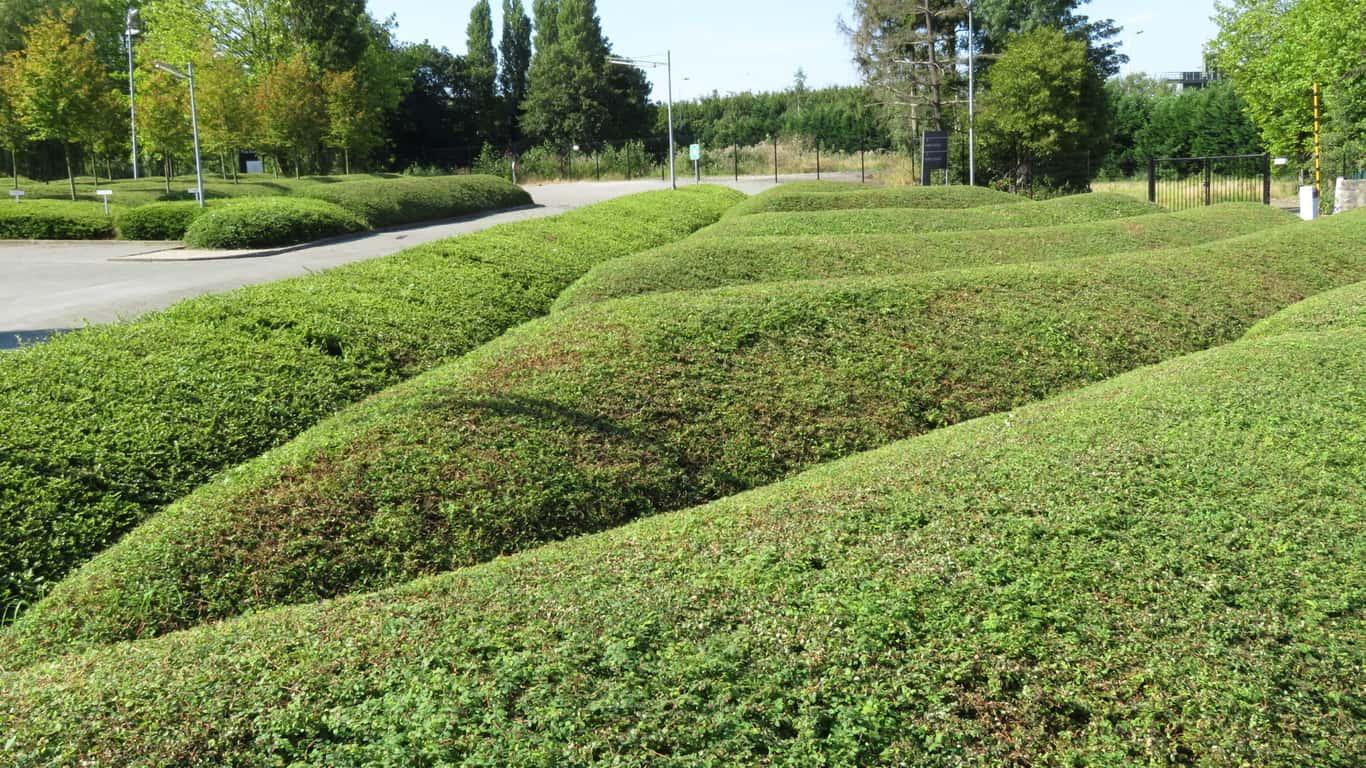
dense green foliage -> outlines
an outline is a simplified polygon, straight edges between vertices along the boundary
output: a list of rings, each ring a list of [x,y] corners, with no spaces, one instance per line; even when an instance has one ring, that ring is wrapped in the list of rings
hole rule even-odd
[[[114,219],[105,213],[101,203],[42,200],[31,200],[20,204],[8,203],[0,205],[0,239],[104,239],[114,237]]]
[[[1361,654],[1366,432],[1366,332],[1358,329],[1243,342],[1139,371],[1054,400],[955,427],[811,471],[779,485],[377,594],[275,611],[142,643],[116,646],[0,677],[0,732],[7,733],[6,756],[15,766],[97,764],[361,766],[469,764],[509,766],[882,765],[950,766],[1052,765],[1353,766],[1364,750]]]
[[[696,290],[748,283],[917,273],[1009,263],[1067,259],[1115,253],[1182,247],[1243,235],[1292,222],[1291,214],[1258,204],[1227,204],[1169,214],[1156,214],[1090,223],[1047,227],[919,234],[914,239],[898,235],[796,236],[714,238],[695,238],[599,265],[568,289],[555,304],[558,310],[612,298],[667,291]]]
[[[70,576],[13,627],[0,656],[20,662],[73,645],[143,637],[259,608],[387,586],[562,538],[761,486],[811,465],[1026,403],[1166,358],[1237,339],[1256,321],[1312,293],[1366,279],[1366,214],[1285,227],[1188,249],[898,277],[760,284],[717,291],[669,293],[593,305],[522,327],[476,352],[325,422],[285,448],[239,468],[169,509]]]
[[[184,236],[187,245],[194,248],[225,249],[247,249],[296,244],[364,230],[367,223],[346,209],[320,199],[273,197],[245,199],[210,209],[193,220]]]
[[[765,213],[728,218],[698,235],[713,237],[788,235],[900,234],[943,231],[981,230],[1049,226],[1137,216],[1162,211],[1156,206],[1119,194],[1097,193],[1064,197],[1038,202],[1018,202],[960,210],[926,211],[910,209],[873,209],[854,212],[833,210],[786,213]]]
[[[1007,193],[980,187],[953,186],[942,187],[870,188],[861,185],[830,182],[800,182],[780,186],[750,198],[727,213],[728,217],[759,213],[888,208],[913,208],[936,209],[969,208],[1013,202],[1026,202],[1026,198],[1013,196]]]
[[[1111,148],[1104,162],[1103,172],[1112,176],[1127,177],[1146,173],[1148,158],[1191,157],[1261,154],[1264,150],[1256,127],[1246,115],[1245,105],[1229,82],[1219,80],[1202,89],[1177,91],[1170,84],[1139,74],[1107,82],[1105,88],[1112,133]]]
[[[441,176],[437,177],[344,182],[330,185],[320,184],[302,188],[297,194],[337,204],[362,218],[370,227],[379,228],[423,221],[451,218],[491,209],[528,205],[532,202],[529,193],[505,180],[488,176]]]
[[[122,239],[160,241],[183,240],[190,225],[207,210],[194,201],[174,201],[147,204],[121,211],[117,220],[119,235]]]
[[[679,145],[700,143],[709,148],[765,144],[775,136],[818,138],[826,149],[850,152],[891,148],[894,143],[892,131],[882,111],[876,108],[871,90],[862,86],[816,89],[795,88],[780,92],[717,94],[675,104],[675,130]],[[655,129],[659,136],[667,129],[667,114],[660,112]]]
[[[1366,327],[1366,281],[1314,296],[1254,326],[1246,336],[1253,338],[1292,333],[1309,333],[1351,327]]]
[[[653,193],[621,199],[550,219],[511,224],[319,274],[188,301],[139,321],[64,334],[45,344],[0,356],[0,604],[9,614],[134,525],[224,467],[235,465],[287,440],[340,407],[469,350],[546,311],[556,296],[595,263],[671,242],[712,221],[742,196],[729,190],[701,187],[676,193]]]

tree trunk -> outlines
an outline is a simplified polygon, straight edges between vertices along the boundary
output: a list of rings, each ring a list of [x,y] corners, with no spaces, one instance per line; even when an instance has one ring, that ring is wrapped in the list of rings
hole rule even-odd
[[[226,181],[228,178],[226,167],[226,162],[224,153],[219,152],[220,168],[220,174],[222,178]]]
[[[344,149],[344,155],[345,173],[348,177],[351,173],[351,170],[349,158],[349,147]]]
[[[301,155],[296,152],[295,161],[296,180],[301,179]]]
[[[235,161],[232,167],[233,171],[232,176],[232,180],[234,184],[238,184],[238,175],[240,163],[240,151],[235,149],[232,153],[234,157]]]
[[[171,165],[171,160],[168,153],[164,153],[163,157],[165,180],[165,189],[168,196],[171,194],[171,176],[172,172]]]
[[[72,170],[69,144],[63,142],[63,147],[65,164],[68,176],[70,195],[70,199],[74,202],[77,198],[73,172]]]

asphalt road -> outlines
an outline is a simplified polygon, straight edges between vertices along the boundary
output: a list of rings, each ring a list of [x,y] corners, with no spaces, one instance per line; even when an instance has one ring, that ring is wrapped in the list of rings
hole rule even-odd
[[[170,305],[182,299],[310,273],[353,262],[384,256],[427,242],[478,231],[499,224],[553,215],[629,194],[667,187],[659,181],[583,182],[528,187],[537,206],[454,221],[372,233],[252,258],[176,262],[174,253],[151,253],[151,261],[127,260],[168,246],[114,242],[30,242],[0,241],[0,350],[43,338],[55,331],[126,319]],[[773,187],[771,178],[723,182],[751,194]]]

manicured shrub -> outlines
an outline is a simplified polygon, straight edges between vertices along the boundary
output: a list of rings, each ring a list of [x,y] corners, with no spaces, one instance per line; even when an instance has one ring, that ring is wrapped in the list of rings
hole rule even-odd
[[[761,284],[718,291],[669,293],[592,305],[520,328],[478,351],[327,421],[277,452],[241,467],[175,505],[73,574],[20,620],[0,646],[0,658],[31,660],[71,646],[141,637],[262,608],[376,588],[763,485],[812,465],[1033,401],[1160,360],[1237,339],[1254,323],[1305,296],[1366,278],[1365,214],[1312,224],[1297,224],[1189,249],[899,277]]]
[[[226,249],[259,248],[297,244],[366,229],[365,222],[342,207],[322,201],[303,198],[268,197],[243,199],[210,209],[194,220],[185,234],[185,243],[192,248]]]
[[[114,236],[114,223],[110,215],[105,214],[102,203],[44,200],[32,200],[16,204],[7,200],[0,207],[0,239],[38,240],[49,239],[89,240],[110,238]]]
[[[726,218],[760,213],[895,208],[930,209],[954,209],[1027,202],[1027,198],[988,188],[963,186],[929,187],[872,187],[860,184],[833,182],[802,182],[783,185],[755,196],[735,207],[726,214]]]
[[[1314,296],[1254,326],[1246,336],[1254,338],[1290,333],[1307,333],[1354,327],[1366,327],[1366,281]]]
[[[194,201],[152,203],[121,211],[118,217],[119,236],[126,240],[175,241],[184,239],[186,232],[194,221],[207,210]]]
[[[507,181],[496,177],[475,175],[353,181],[314,185],[299,190],[296,194],[337,204],[365,220],[370,227],[379,228],[417,222],[452,218],[491,209],[498,209],[532,204],[528,193]]]
[[[704,186],[676,193],[650,193],[593,206],[554,218],[510,224],[305,277],[192,300],[137,321],[64,334],[47,343],[0,356],[0,609],[11,616],[63,575],[149,515],[222,470],[265,452],[345,405],[463,353],[548,310],[556,295],[595,263],[663,244],[716,220],[741,194]]]
[[[904,234],[925,232],[997,229],[1062,225],[1128,217],[1160,212],[1161,208],[1134,198],[1118,194],[1092,193],[1036,202],[1018,202],[960,210],[925,210],[892,208],[852,211],[833,210],[790,213],[767,213],[729,217],[699,235],[721,237],[795,235]]]
[[[598,266],[559,297],[555,308],[562,309],[612,298],[655,292],[702,289],[757,282],[903,274],[1021,262],[1069,259],[1113,253],[1187,246],[1247,234],[1292,222],[1294,216],[1272,207],[1250,204],[1228,204],[1170,214],[1157,214],[1082,224],[1016,229],[928,233],[909,238],[898,235],[793,236],[694,238]]]
[[[762,490],[368,596],[269,612],[152,641],[110,647],[0,677],[0,724],[8,760],[17,765],[593,765],[1199,765],[1214,768],[1352,766],[1363,752],[1360,592],[1366,578],[1361,516],[1366,332],[1359,330],[1239,343],[1139,371],[1052,401],[976,421],[826,466]]]

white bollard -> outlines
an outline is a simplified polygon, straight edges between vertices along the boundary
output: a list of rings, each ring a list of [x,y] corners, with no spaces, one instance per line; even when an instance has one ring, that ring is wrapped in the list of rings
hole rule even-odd
[[[1320,197],[1317,188],[1313,186],[1301,186],[1299,189],[1300,219],[1307,221],[1313,221],[1319,217],[1320,203]]]

